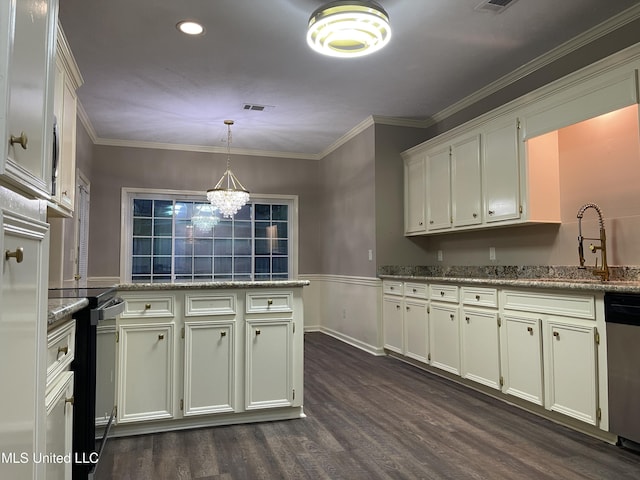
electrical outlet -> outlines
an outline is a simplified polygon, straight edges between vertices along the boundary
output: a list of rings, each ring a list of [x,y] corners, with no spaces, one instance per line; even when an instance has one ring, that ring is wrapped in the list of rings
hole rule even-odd
[[[437,253],[437,260],[439,261],[443,261],[443,252],[442,250],[438,250]]]
[[[495,247],[489,247],[489,260],[494,261],[496,260],[496,252]]]
[[[368,251],[368,260],[371,261],[373,260],[372,250],[370,248]]]

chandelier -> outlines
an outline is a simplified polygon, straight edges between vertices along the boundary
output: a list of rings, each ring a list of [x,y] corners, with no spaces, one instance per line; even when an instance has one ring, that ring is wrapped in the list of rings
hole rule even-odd
[[[230,168],[231,125],[235,124],[233,120],[225,120],[224,123],[227,127],[227,166],[226,170],[214,188],[207,190],[207,199],[215,208],[219,210],[223,217],[230,218],[248,202],[250,197],[249,193],[233,173]]]
[[[308,45],[317,52],[325,55],[344,58],[364,56],[383,48],[389,41],[391,37],[391,32],[388,15],[384,9],[374,1],[365,1],[353,0],[351,1],[334,1],[327,4],[314,11],[309,20],[307,38]]]

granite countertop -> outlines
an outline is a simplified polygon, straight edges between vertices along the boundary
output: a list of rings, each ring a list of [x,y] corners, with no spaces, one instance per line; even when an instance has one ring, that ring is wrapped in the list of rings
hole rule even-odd
[[[47,317],[48,327],[72,315],[83,308],[89,305],[89,301],[85,298],[63,298],[61,299],[48,299],[48,319]]]
[[[118,291],[134,291],[138,290],[142,291],[151,290],[171,290],[194,289],[236,289],[259,288],[285,288],[302,287],[310,284],[309,280],[283,280],[279,281],[234,281],[196,282],[174,283],[130,283],[120,284],[116,287]]]
[[[606,282],[594,277],[589,270],[570,266],[501,266],[455,267],[386,266],[379,269],[378,276],[382,279],[405,281],[419,281],[431,283],[446,283],[524,288],[534,288],[600,292],[640,293],[640,267],[610,267],[610,280]]]

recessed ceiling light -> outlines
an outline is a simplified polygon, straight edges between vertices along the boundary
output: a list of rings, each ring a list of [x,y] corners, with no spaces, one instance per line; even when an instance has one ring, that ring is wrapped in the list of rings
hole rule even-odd
[[[199,35],[204,33],[204,27],[200,24],[196,22],[192,21],[185,21],[187,20],[177,23],[176,27],[182,32],[189,35]]]

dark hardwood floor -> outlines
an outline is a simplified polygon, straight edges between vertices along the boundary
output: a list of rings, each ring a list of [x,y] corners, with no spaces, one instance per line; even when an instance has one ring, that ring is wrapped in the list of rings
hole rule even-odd
[[[95,480],[194,479],[311,479],[461,479],[636,480],[640,478],[640,455],[586,436],[391,358],[373,356],[320,333],[305,334],[305,419],[201,429],[113,439],[108,441]]]

